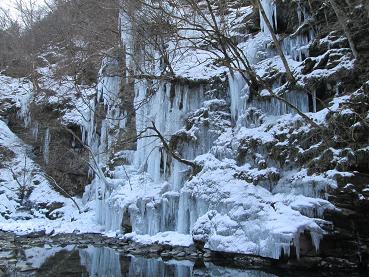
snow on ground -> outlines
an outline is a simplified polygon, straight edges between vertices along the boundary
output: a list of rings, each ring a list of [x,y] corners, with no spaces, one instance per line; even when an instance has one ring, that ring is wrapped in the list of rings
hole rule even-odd
[[[28,119],[27,116],[28,109],[27,108],[33,95],[32,83],[25,78],[20,78],[18,79],[0,75],[0,112],[3,113],[15,107],[20,110],[19,113],[21,117],[25,120],[25,124],[27,124],[26,120]]]
[[[170,231],[166,231],[168,232],[160,232],[156,234],[151,236],[149,235],[139,235],[135,233],[129,233],[123,236],[124,238],[143,244],[161,244],[177,246],[182,246],[187,247],[192,245],[193,244],[193,240],[191,235],[187,234],[183,234],[176,232]]]
[[[8,127],[0,116],[0,229],[7,231],[13,231],[19,234],[42,231],[48,233],[99,232],[102,228],[95,223],[95,214],[93,204],[89,203],[91,207],[83,205],[80,199],[75,199],[83,213],[79,214],[78,209],[71,199],[67,198],[56,192],[53,182],[32,159],[33,155],[31,146],[25,145]],[[59,105],[62,109],[61,123],[83,125],[86,121],[84,115],[90,112],[88,104],[89,98],[95,93],[96,89],[80,86],[76,86],[72,78],[66,77],[63,82],[52,79],[52,66],[38,69],[41,76],[39,80],[40,92],[36,95],[33,90],[33,84],[25,78],[13,78],[0,75],[0,113],[6,116],[9,111],[15,110],[19,119],[23,121],[25,127],[32,128],[33,123],[29,113],[29,106],[32,100],[36,104]]]

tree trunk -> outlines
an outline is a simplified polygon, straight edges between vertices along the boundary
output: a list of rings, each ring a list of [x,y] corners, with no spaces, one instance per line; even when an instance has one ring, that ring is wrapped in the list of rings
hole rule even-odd
[[[291,71],[287,60],[284,54],[279,41],[269,20],[261,3],[260,0],[256,0],[261,14],[265,22],[272,37],[274,43],[277,49],[279,55],[285,68],[287,75],[288,78],[290,82],[295,82],[295,79]]]
[[[355,43],[354,42],[347,24],[347,19],[345,15],[345,11],[337,4],[335,0],[329,0],[334,11],[337,17],[338,21],[342,28],[347,38],[352,52],[355,58],[356,59],[360,58],[359,57],[358,51],[356,50]]]

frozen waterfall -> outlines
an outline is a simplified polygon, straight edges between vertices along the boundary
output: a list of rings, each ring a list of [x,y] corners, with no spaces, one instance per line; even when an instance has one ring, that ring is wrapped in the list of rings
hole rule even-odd
[[[273,141],[273,135],[258,129],[263,123],[262,118],[274,119],[295,112],[287,104],[273,97],[265,89],[252,96],[247,83],[238,71],[222,74],[221,99],[216,99],[208,90],[218,90],[203,81],[182,79],[168,80],[157,78],[132,78],[134,90],[135,129],[137,136],[136,149],[128,154],[126,150],[112,151],[119,138],[119,132],[125,129],[127,112],[121,106],[120,97],[124,87],[130,85],[111,73],[119,69],[118,59],[106,58],[102,63],[96,98],[90,100],[91,110],[85,115],[88,119],[82,129],[83,139],[90,146],[98,160],[98,166],[106,169],[107,181],[97,174],[89,188],[95,195],[97,220],[108,231],[152,236],[170,231],[190,235],[197,231],[208,239],[206,246],[214,250],[256,254],[278,259],[282,254],[289,254],[292,244],[299,253],[300,234],[307,230],[316,249],[318,249],[322,231],[312,218],[304,217],[314,209],[293,209],[285,199],[277,199],[274,189],[283,194],[289,189],[288,182],[282,184],[267,175],[267,169],[258,168],[259,160],[267,166],[273,165],[272,173],[279,174],[276,162],[263,160],[270,150],[262,145]],[[252,66],[259,74],[260,64],[265,59],[275,63],[279,58],[270,46],[270,34],[262,17],[260,23],[263,33],[250,36],[243,48]],[[308,54],[307,47],[313,35],[309,32],[308,36],[290,36],[283,41],[283,49],[290,60],[302,61]],[[121,18],[122,40],[126,53],[126,64],[131,66],[133,62],[131,53],[134,49],[134,36],[128,14],[122,14]],[[191,177],[189,167],[174,159],[152,128],[154,125],[166,141],[183,158],[203,162],[205,170]],[[213,139],[208,133],[210,108],[205,105],[205,101],[223,100],[225,108],[216,108],[216,123],[222,122],[224,116],[227,122]],[[309,96],[302,91],[289,91],[282,96],[303,112],[309,112]],[[277,4],[271,0],[261,0],[270,23],[277,29]],[[242,162],[238,160],[239,147],[243,139],[255,140],[255,149],[248,149]],[[213,147],[223,148],[226,158],[215,157]],[[272,82],[273,90],[277,91],[283,84],[282,77]],[[253,180],[264,173],[268,177],[258,185],[254,185]],[[302,9],[298,11],[301,24],[308,17],[306,11]],[[147,51],[154,56],[153,60],[159,60],[156,52],[148,46]],[[154,62],[147,67],[156,72],[158,65]],[[296,186],[296,195],[305,185]],[[222,139],[215,146],[215,141],[220,135]],[[275,198],[279,206],[273,207]],[[284,70],[277,67],[276,71]],[[206,122],[201,126],[200,121]]]
[[[203,97],[203,93],[201,85],[198,89],[191,88],[187,85],[166,83],[167,82],[160,82],[153,85],[149,86],[147,81],[140,80],[136,82],[135,88],[136,92],[135,107],[139,107],[136,113],[136,124],[137,132],[142,132],[151,127],[153,122],[163,136],[167,139],[183,127],[185,116],[191,111],[198,109],[201,105]],[[135,165],[139,171],[145,171],[152,177],[154,182],[165,180],[166,172],[175,172],[179,173],[181,165],[174,163],[172,168],[167,168],[167,164],[168,155],[162,147],[159,139],[153,132],[149,130],[137,142],[137,150],[135,154]],[[176,184],[179,176],[172,176],[172,184]],[[181,185],[177,184],[173,189],[179,190]],[[154,90],[154,95],[149,95],[151,90]],[[187,151],[182,151],[185,156]],[[191,159],[192,157],[184,157]]]

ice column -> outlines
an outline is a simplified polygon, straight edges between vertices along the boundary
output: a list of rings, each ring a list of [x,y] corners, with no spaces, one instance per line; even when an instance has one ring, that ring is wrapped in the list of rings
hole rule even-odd
[[[193,197],[190,192],[181,192],[179,203],[178,214],[178,218],[177,231],[186,234],[190,233],[194,225],[198,218],[204,215],[209,209],[209,204],[201,198]]]
[[[44,163],[47,165],[49,161],[49,152],[50,136],[50,132],[48,127],[45,132],[44,142],[43,151],[43,155]]]
[[[126,119],[125,118],[126,114],[121,109],[122,103],[121,94],[121,78],[119,74],[119,64],[116,52],[111,51],[111,53],[103,59],[99,74],[96,97],[89,100],[87,112],[84,116],[86,120],[81,128],[82,138],[83,143],[87,144],[91,150],[90,163],[94,168],[89,174],[97,173],[95,177],[84,197],[91,199],[92,192],[96,199],[96,210],[97,222],[105,226],[107,230],[115,230],[119,231],[121,227],[122,211],[116,208],[110,200],[110,196],[113,189],[102,172],[102,168],[105,167],[110,157],[110,150],[119,137],[120,130],[125,128]]]
[[[228,74],[229,88],[229,93],[231,100],[231,111],[232,119],[235,121],[244,113],[246,105],[246,102],[249,96],[249,88],[245,80],[242,75],[238,72],[234,72],[233,74],[231,73]]]
[[[125,113],[121,109],[121,100],[120,96],[121,80],[117,73],[119,72],[119,64],[117,59],[113,57],[105,57],[102,63],[102,66],[99,73],[100,77],[97,89],[97,105],[103,106],[104,110],[104,118],[95,118],[95,112],[92,112],[90,118],[91,122],[90,131],[93,134],[91,142],[96,157],[97,157],[100,169],[106,165],[110,157],[109,151],[119,137],[119,130],[125,128]],[[97,221],[101,224],[105,226],[106,230],[120,231],[123,214],[123,210],[113,204],[110,198],[112,191],[115,189],[106,184],[104,176],[97,176],[94,182],[94,186],[96,190],[97,202]],[[99,136],[96,133],[96,120],[101,120]]]
[[[276,5],[274,1],[275,0],[260,0],[261,3],[267,17],[271,25],[273,26],[274,23],[274,30],[276,30],[277,26],[277,12]],[[264,19],[261,13],[260,11],[260,26],[263,33],[270,35],[270,32],[268,28],[267,24]]]
[[[133,48],[134,50],[133,40],[133,36],[132,31],[133,33],[133,27],[128,12],[130,11],[121,11],[120,16],[120,23],[121,37],[122,45],[124,46],[125,50],[126,61],[125,61],[128,68],[132,68],[133,64],[133,58],[132,58],[134,53]],[[128,78],[126,78],[127,83],[128,82]]]
[[[31,89],[31,94],[30,92],[27,96],[23,96],[18,99],[20,105],[20,109],[17,114],[19,118],[23,120],[24,124],[25,127],[28,128],[32,122],[31,114],[29,108],[29,106],[33,96],[33,92]]]
[[[38,137],[39,128],[39,124],[37,121],[33,123],[32,126],[32,130],[31,128],[32,134],[32,135],[35,141],[37,141]]]
[[[203,90],[201,86],[191,90],[188,85],[163,82],[157,82],[150,84],[144,80],[137,80],[135,84],[136,95],[134,105],[138,108],[136,112],[136,127],[138,132],[145,131],[143,137],[138,140],[134,159],[136,168],[140,171],[144,171],[150,174],[155,183],[169,178],[167,172],[168,168],[166,168],[168,156],[160,141],[156,135],[152,130],[146,130],[154,123],[159,132],[167,139],[183,127],[185,115],[189,112],[200,107],[203,97]],[[183,167],[178,165],[174,162],[171,162],[171,171],[175,186],[178,190],[180,186],[176,180],[180,180],[180,176],[173,176],[173,173],[181,175],[184,169]],[[149,96],[149,92],[154,94]],[[186,151],[182,151],[184,156]]]
[[[264,97],[264,99],[253,100],[249,105],[257,108],[267,115],[279,116],[284,114],[291,113],[295,113],[295,110],[292,109],[283,102],[277,99],[270,97]],[[285,94],[286,100],[303,112],[309,112],[309,104],[308,95],[304,92],[292,91]]]

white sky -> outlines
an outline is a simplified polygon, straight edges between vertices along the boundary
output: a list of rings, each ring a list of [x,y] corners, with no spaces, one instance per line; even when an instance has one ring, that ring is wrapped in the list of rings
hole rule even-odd
[[[0,7],[8,9],[9,7],[10,9],[11,4],[11,0],[0,0]]]
[[[17,17],[17,13],[15,9],[14,8],[14,0],[0,0],[0,7],[3,8],[4,8],[9,11],[12,16],[13,17]],[[45,1],[43,0],[31,0],[34,1],[36,3],[41,4]]]

